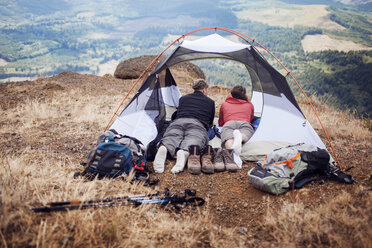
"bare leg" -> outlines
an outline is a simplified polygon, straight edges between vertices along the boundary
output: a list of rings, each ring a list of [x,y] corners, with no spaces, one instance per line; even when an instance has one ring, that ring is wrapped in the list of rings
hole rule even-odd
[[[226,141],[225,144],[225,148],[227,149],[231,149],[232,146],[234,142],[234,139],[230,139]]]
[[[228,149],[232,149],[232,147],[234,143],[234,139],[230,139],[226,141],[225,144],[225,148]],[[246,135],[242,134],[241,133],[242,138],[242,142],[243,144],[247,142],[248,141],[248,137]]]
[[[248,141],[248,137],[244,134],[240,134],[242,135],[242,142],[243,144],[247,142]]]

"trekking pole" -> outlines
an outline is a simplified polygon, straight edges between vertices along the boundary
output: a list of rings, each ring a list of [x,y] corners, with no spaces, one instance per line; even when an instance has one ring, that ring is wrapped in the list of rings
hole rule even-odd
[[[30,209],[35,212],[43,212],[60,211],[80,209],[91,208],[97,207],[110,206],[106,203],[117,203],[121,202],[126,203],[121,205],[127,205],[128,201],[133,200],[131,201],[139,200],[160,195],[159,191],[152,194],[141,194],[129,196],[117,197],[112,197],[101,199],[82,201],[77,199],[69,201],[64,201],[47,203],[50,206],[46,206],[34,208]],[[107,205],[102,205],[105,204]]]
[[[146,197],[151,197],[160,195],[160,194],[159,190],[158,192],[151,194],[141,194],[128,196],[118,197],[110,197],[102,199],[89,200],[83,201],[76,199],[69,201],[54,202],[48,203],[48,205],[53,206],[60,206],[69,205],[84,204],[101,203],[117,201],[122,201],[130,199],[136,200],[134,199],[142,199]]]
[[[142,204],[160,204],[164,206],[171,205],[179,210],[181,205],[185,204],[193,206],[200,206],[204,204],[204,199],[197,197],[187,198],[188,195],[194,196],[196,194],[189,190],[185,190],[185,196],[171,195],[167,189],[166,189],[164,193],[165,196],[162,198],[154,198],[160,194],[160,193],[151,194],[147,195],[145,194],[130,196],[107,198],[100,200],[95,200],[81,201],[77,200],[60,202],[55,202],[49,203],[49,206],[36,207],[31,209],[34,212],[49,212],[62,211],[83,209],[92,208],[113,207],[117,206],[132,205],[138,206]]]
[[[80,210],[90,208],[116,207],[117,206],[133,205],[138,206],[142,204],[160,204],[164,206],[170,205],[174,207],[175,209],[179,210],[183,204],[194,206],[200,206],[204,204],[205,200],[199,197],[187,198],[176,195],[174,196],[166,197],[162,198],[158,198],[128,199],[127,201],[123,201],[106,203],[101,202],[86,204],[63,205],[57,206],[47,206],[32,208],[32,212],[39,213],[41,212],[46,213],[59,211],[76,210]]]
[[[135,205],[139,205],[141,204],[136,201],[131,201],[130,200],[126,201],[114,202],[106,203],[100,202],[88,204],[78,204],[70,205],[50,206],[45,206],[41,207],[33,208],[31,210],[36,213],[41,212],[48,213],[46,212],[51,212],[62,211],[83,209],[92,208],[112,207],[116,206],[131,205],[129,204]]]

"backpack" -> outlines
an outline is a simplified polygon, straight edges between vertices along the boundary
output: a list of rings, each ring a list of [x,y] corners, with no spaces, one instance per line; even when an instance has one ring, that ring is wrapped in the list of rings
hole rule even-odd
[[[317,179],[312,176],[321,175],[327,175],[327,172],[330,171],[329,165],[330,157],[329,153],[324,149],[312,145],[300,143],[295,145],[277,149],[267,155],[263,161],[259,161],[255,167],[249,170],[248,177],[254,188],[276,195],[284,193],[290,189],[301,188],[306,184]]]
[[[133,137],[118,134],[114,129],[105,132],[98,137],[97,146],[90,151],[87,158],[86,167],[82,174],[82,175],[91,180],[98,176],[99,180],[105,177],[116,178],[124,173],[128,175],[134,167],[135,171],[135,177],[140,175],[143,180],[143,176],[147,176],[145,168],[145,162],[142,149],[140,145],[142,143]]]

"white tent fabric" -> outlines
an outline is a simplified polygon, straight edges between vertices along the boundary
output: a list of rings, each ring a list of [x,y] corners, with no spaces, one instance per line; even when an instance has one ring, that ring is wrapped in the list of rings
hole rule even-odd
[[[252,137],[250,138],[249,143],[257,141],[274,141],[296,143],[305,143],[312,144],[321,148],[325,148],[324,144],[309,123],[303,116],[283,95],[279,97],[267,94],[263,94],[264,104],[262,115],[259,126]]]
[[[152,94],[153,91],[149,89],[146,89],[145,91],[140,94],[137,98],[135,102],[132,102],[129,104],[121,115],[122,116],[126,115],[126,114],[144,110],[145,107],[149,98]]]
[[[152,140],[156,138],[157,134],[157,129],[155,124],[152,118],[143,110],[137,111],[129,114],[118,117],[111,127],[111,129],[115,129],[118,133],[127,135],[132,137],[136,137],[138,139],[142,142],[144,146],[147,146]]]
[[[244,49],[246,48],[251,49],[251,46],[230,41],[217,34],[212,34],[196,40],[192,41],[185,40],[180,46],[191,50],[199,52],[212,53],[225,53],[232,52]]]
[[[182,96],[180,90],[179,92],[179,88],[176,86],[172,86],[170,87],[165,87],[161,88],[163,99],[165,104],[169,106],[179,107],[178,106],[179,102],[179,98]]]
[[[135,101],[132,101],[115,121],[110,128],[115,129],[118,133],[123,134],[137,138],[139,140],[146,146],[156,137],[158,133],[156,125],[154,122],[154,120],[159,113],[159,110],[146,110],[146,107],[150,98],[153,94],[154,90],[146,89],[138,95]],[[179,103],[179,98],[182,97],[178,87],[174,85],[170,85],[172,86],[160,88],[163,104],[168,107],[165,109],[173,108],[177,108]]]
[[[251,102],[254,106],[255,117],[256,116],[261,117],[262,110],[263,106],[263,93],[261,92],[253,91],[252,93]]]

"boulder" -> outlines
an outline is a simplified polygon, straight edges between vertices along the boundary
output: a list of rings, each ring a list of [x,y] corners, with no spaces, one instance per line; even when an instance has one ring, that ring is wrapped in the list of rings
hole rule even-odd
[[[115,70],[114,75],[116,78],[125,79],[137,79],[150,63],[154,60],[156,56],[152,55],[146,55],[138,57],[131,58],[120,63]],[[205,79],[205,76],[202,70],[197,66],[189,62],[184,62],[171,67],[170,68],[173,74],[179,72],[187,73],[190,77],[194,79],[201,78]],[[162,55],[154,65],[150,68],[149,72],[153,71],[159,63],[165,60],[166,56]]]

